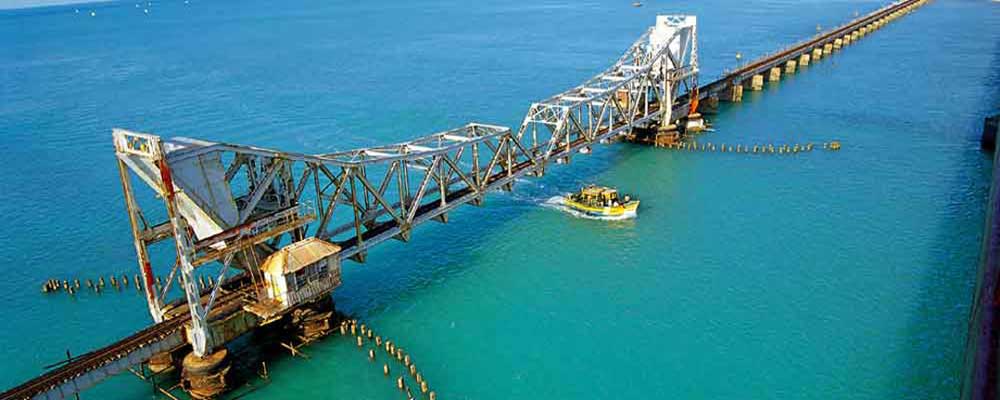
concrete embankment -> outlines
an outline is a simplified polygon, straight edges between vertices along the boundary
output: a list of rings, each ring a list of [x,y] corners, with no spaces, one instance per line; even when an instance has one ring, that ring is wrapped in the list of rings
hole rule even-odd
[[[992,152],[994,158],[991,188],[986,209],[986,218],[977,280],[969,323],[965,360],[965,375],[963,381],[961,398],[969,400],[997,400],[998,363],[998,338],[1000,338],[1000,321],[997,316],[1000,311],[1000,293],[997,288],[1000,283],[1000,199],[997,194],[1000,189],[1000,161],[995,150],[995,141],[999,128],[1000,114],[986,119],[982,143],[985,150]]]

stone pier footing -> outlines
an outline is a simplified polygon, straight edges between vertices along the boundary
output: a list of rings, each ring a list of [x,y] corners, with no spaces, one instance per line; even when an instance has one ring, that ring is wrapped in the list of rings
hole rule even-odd
[[[291,324],[297,335],[300,340],[307,343],[311,342],[326,336],[332,331],[333,327],[334,311],[333,302],[328,297],[320,300],[300,307],[292,312]]]
[[[781,68],[777,67],[774,67],[769,70],[768,82],[779,82],[781,77],[781,72],[782,74]]]
[[[181,387],[193,398],[200,400],[213,399],[226,391],[226,382],[228,373],[230,369],[230,363],[228,359],[228,351],[224,348],[200,358],[192,352],[183,358]]]
[[[729,100],[732,102],[741,102],[742,100],[744,87],[741,85],[732,85],[730,88],[730,95]]]
[[[808,66],[811,60],[810,54],[806,53],[803,53],[799,58],[798,65],[799,67],[803,67]]]
[[[796,72],[797,65],[797,61],[793,60],[788,60],[785,65],[784,73],[787,74],[792,74]]]
[[[163,353],[158,353],[152,356],[148,362],[148,367],[151,372],[158,375],[167,374],[175,370],[174,360],[172,354],[169,352],[161,352]]]
[[[691,114],[686,118],[685,125],[685,133],[694,133],[701,132],[705,130],[705,123],[703,118],[701,114],[696,112]]]

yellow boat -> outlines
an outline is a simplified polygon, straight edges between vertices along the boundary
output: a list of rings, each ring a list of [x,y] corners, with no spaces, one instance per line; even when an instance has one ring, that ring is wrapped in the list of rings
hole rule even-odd
[[[604,187],[594,185],[590,185],[581,189],[579,193],[573,194],[564,198],[564,205],[571,209],[594,216],[614,217],[635,216],[640,201],[631,198],[627,195],[619,199],[617,190],[612,188]]]

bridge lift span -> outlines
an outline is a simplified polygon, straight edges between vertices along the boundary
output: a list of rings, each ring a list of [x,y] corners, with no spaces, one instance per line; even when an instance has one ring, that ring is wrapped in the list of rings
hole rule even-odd
[[[572,154],[592,145],[672,118],[670,105],[681,89],[693,90],[698,70],[696,20],[694,16],[662,16],[609,68],[579,86],[532,105],[516,134],[506,127],[475,123],[398,144],[326,154],[303,154],[243,145],[159,136],[116,129],[113,133],[126,201],[151,315],[156,322],[164,320],[169,285],[176,280],[184,293],[191,320],[187,336],[196,355],[203,356],[222,343],[213,343],[207,319],[225,277],[221,274],[208,296],[202,296],[194,280],[194,269],[209,263],[221,264],[223,273],[233,267],[251,276],[259,275],[254,260],[272,254],[284,243],[297,242],[309,236],[336,243],[341,249],[338,258],[364,261],[367,249],[391,238],[408,240],[413,226],[432,219],[446,221],[448,212],[462,203],[480,203],[489,191],[510,188],[516,178],[527,175],[541,176],[550,160],[567,161]],[[173,239],[178,253],[164,290],[156,291],[148,246],[156,241]],[[162,198],[168,219],[158,224],[148,224],[131,188],[131,175],[137,176]],[[260,291],[248,291],[250,298]]]
[[[510,190],[517,177],[543,175],[550,161],[567,162],[574,153],[589,153],[590,146],[674,119],[669,105],[696,85],[697,66],[696,19],[690,16],[662,16],[610,67],[579,86],[532,105],[518,130],[494,125],[475,123],[396,144],[325,154],[303,154],[253,146],[156,135],[115,128],[113,137],[123,191],[149,311],[156,325],[102,349],[92,351],[0,395],[0,399],[59,399],[69,397],[135,364],[149,361],[189,343],[193,351],[184,360],[185,372],[190,357],[202,370],[224,350],[224,344],[245,332],[280,319],[294,311],[309,311],[340,284],[339,263],[347,258],[363,263],[369,249],[389,239],[409,240],[413,227],[429,220],[447,221],[449,211],[465,203],[481,204],[489,191]],[[207,288],[199,288],[195,273],[214,266],[217,276]],[[160,262],[162,256],[151,248],[158,243],[172,243],[176,256],[168,263]],[[149,187],[159,202],[136,194],[137,181]],[[192,380],[185,387],[194,395],[200,392]],[[298,293],[275,293],[277,287]]]

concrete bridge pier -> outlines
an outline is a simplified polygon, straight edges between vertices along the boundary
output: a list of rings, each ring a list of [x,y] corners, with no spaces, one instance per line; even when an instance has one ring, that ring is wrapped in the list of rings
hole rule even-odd
[[[292,312],[291,325],[295,331],[300,340],[307,343],[312,342],[328,335],[333,330],[335,315],[333,300],[327,296],[319,300],[309,304],[304,305]]]
[[[654,139],[654,145],[657,147],[664,147],[671,146],[680,142],[680,133],[676,124],[669,124],[668,125],[657,128],[656,135]]]
[[[705,130],[705,123],[703,118],[700,113],[695,112],[691,114],[686,118],[685,125],[685,133],[696,133],[701,132]]]
[[[226,391],[227,376],[231,366],[228,357],[228,351],[223,348],[199,358],[193,351],[183,358],[181,387],[193,398],[199,400],[212,399]]]
[[[770,82],[779,82],[781,77],[781,68],[777,67],[770,68],[768,80]]]
[[[172,372],[176,369],[174,363],[174,358],[172,353],[168,351],[154,354],[149,360],[147,366],[152,373],[157,375],[168,374]]]
[[[720,99],[717,94],[712,94],[701,100],[696,111],[702,114],[714,114],[718,112],[719,105]]]
[[[742,102],[743,92],[744,88],[742,84],[734,84],[730,86],[730,92],[729,101],[734,102]]]
[[[835,50],[840,50],[843,46],[843,40],[840,38],[838,38],[833,41],[832,48]]]
[[[831,43],[825,43],[822,48],[822,52],[823,56],[827,56],[832,54],[833,50],[833,44]]]
[[[811,56],[807,53],[803,53],[799,58],[798,64],[801,68],[802,67],[808,66],[811,60]]]
[[[794,60],[788,60],[785,65],[784,73],[787,75],[788,74],[793,74],[796,72],[797,62]]]
[[[754,91],[759,91],[763,89],[764,82],[764,78],[763,75],[757,74],[753,76],[751,82],[751,89]]]
[[[811,56],[812,60],[817,61],[822,59],[823,57],[823,52],[822,47],[817,47],[812,50]]]

